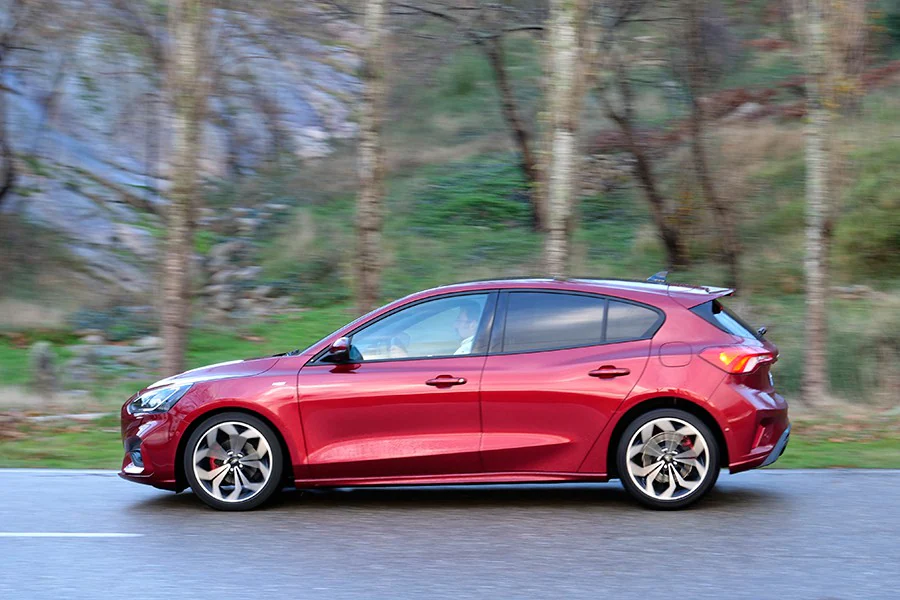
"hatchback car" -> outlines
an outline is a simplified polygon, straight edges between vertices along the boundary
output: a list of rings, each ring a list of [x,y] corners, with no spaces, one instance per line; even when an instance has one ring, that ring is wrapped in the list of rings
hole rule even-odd
[[[288,484],[299,488],[374,485],[603,481],[618,477],[632,497],[652,508],[675,509],[695,503],[713,487],[723,466],[734,473],[773,463],[785,448],[790,430],[785,400],[774,390],[770,368],[778,356],[777,348],[720,303],[733,290],[675,285],[651,277],[651,282],[600,280],[513,280],[464,283],[419,292],[369,313],[304,350],[270,357],[235,361],[194,370],[159,381],[128,400],[121,411],[124,451],[122,478],[178,492],[189,486],[199,498],[216,509],[243,510],[257,507]]]

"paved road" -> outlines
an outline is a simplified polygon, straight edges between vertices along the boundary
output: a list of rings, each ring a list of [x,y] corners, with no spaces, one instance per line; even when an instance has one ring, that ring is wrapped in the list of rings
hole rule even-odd
[[[176,495],[125,482],[107,472],[0,470],[0,599],[85,598],[537,598],[657,598],[693,600],[699,598],[895,598],[900,581],[900,471],[769,471],[722,476],[715,493],[696,509],[674,513],[649,512],[634,505],[616,483],[592,485],[472,487],[336,490],[312,493],[287,492],[272,508],[252,513],[226,514],[206,509],[189,493]],[[141,534],[137,537],[12,537],[8,534],[97,533]]]

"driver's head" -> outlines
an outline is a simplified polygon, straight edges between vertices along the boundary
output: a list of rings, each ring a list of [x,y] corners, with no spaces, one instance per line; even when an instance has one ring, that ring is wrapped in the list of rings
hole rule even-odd
[[[478,324],[478,319],[481,311],[476,303],[471,301],[463,301],[459,306],[459,311],[455,322],[454,327],[461,339],[465,339],[474,336],[477,330]]]

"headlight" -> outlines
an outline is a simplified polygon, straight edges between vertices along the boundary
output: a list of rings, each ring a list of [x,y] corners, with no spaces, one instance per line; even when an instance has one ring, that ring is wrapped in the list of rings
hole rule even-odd
[[[192,384],[187,384],[166,386],[150,390],[139,396],[129,403],[127,407],[129,414],[136,415],[157,414],[166,412],[172,408],[177,401],[181,399],[190,388]]]

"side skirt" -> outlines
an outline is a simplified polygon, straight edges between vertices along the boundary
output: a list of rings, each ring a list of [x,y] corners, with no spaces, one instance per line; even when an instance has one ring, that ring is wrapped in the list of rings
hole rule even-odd
[[[606,474],[590,473],[529,472],[504,472],[500,473],[459,474],[440,476],[409,476],[387,477],[308,479],[296,479],[295,484],[298,488],[319,487],[336,487],[412,485],[443,485],[476,484],[530,483],[553,482],[605,482],[610,479]]]

